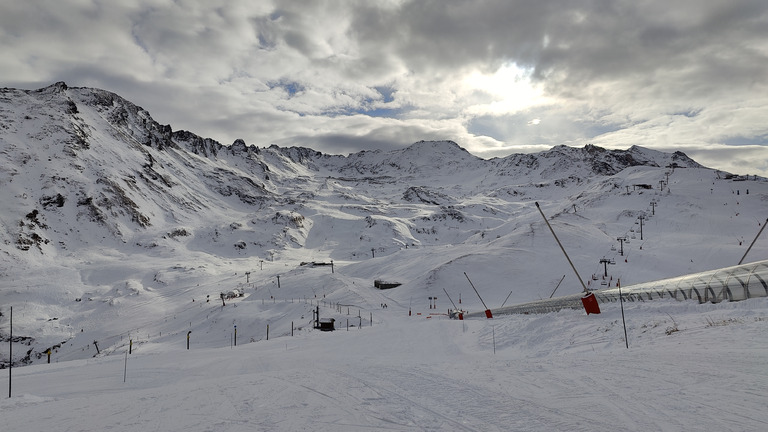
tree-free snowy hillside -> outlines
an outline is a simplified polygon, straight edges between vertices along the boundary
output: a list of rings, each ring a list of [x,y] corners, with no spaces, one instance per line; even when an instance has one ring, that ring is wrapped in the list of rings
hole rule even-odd
[[[545,152],[482,160],[450,141],[419,142],[400,150],[328,155],[306,148],[257,147],[239,140],[229,146],[157,123],[145,110],[108,91],[57,84],[35,91],[0,88],[0,365],[13,364],[13,397],[0,401],[0,422],[11,429],[120,430],[554,430],[760,430],[766,427],[766,298],[716,304],[668,301],[625,304],[628,338],[624,338],[620,304],[604,305],[600,316],[571,310],[542,315],[499,316],[491,320],[453,321],[444,316],[453,303],[470,312],[548,298],[562,278],[554,296],[579,293],[582,288],[535,206],[539,204],[582,277],[595,289],[603,282],[626,285],[736,265],[768,218],[768,183],[764,178],[733,175],[701,166],[682,153],[664,153],[637,146],[624,150],[559,146]],[[338,331],[326,333],[312,329],[313,312],[319,307],[321,318],[334,318]],[[756,241],[745,262],[768,259],[766,233]],[[391,290],[375,289],[374,280],[401,283]],[[244,295],[222,301],[219,294],[236,290]],[[0,375],[0,388],[9,383],[5,368]]]

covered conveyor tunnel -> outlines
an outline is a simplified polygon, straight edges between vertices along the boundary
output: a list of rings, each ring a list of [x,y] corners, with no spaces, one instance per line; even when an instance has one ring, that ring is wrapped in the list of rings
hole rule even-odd
[[[700,303],[728,301],[739,301],[757,297],[768,297],[768,260],[756,262],[654,281],[631,285],[624,287],[592,291],[599,303],[617,302],[621,297],[625,301],[633,302],[672,298],[679,300],[694,300]],[[583,307],[581,299],[583,294],[571,295],[510,306],[492,310],[493,315],[528,313],[545,313],[567,308],[579,309]],[[477,317],[486,317],[484,312],[465,314],[466,318]]]

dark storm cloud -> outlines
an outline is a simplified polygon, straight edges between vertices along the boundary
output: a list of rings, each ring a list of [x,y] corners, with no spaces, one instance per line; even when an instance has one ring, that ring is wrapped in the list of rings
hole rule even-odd
[[[758,73],[764,72],[766,57],[764,45],[768,31],[766,24],[768,1],[716,2],[698,1],[669,3],[626,1],[415,1],[405,3],[401,8],[382,12],[378,9],[364,8],[356,10],[352,28],[366,46],[392,51],[414,71],[436,72],[440,76],[477,64],[494,71],[502,62],[509,61],[534,70],[534,77],[566,92],[597,81],[619,79],[641,86],[654,77],[656,71],[689,69],[677,84],[700,83],[704,80],[730,79],[741,83],[766,79]]]

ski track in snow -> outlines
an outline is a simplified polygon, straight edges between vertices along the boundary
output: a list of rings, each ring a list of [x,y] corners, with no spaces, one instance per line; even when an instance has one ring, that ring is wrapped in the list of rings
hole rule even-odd
[[[605,308],[603,317],[584,317],[576,311],[534,316],[508,316],[488,320],[452,321],[442,318],[400,318],[399,313],[386,315],[371,328],[279,338],[234,348],[156,350],[146,350],[128,357],[126,384],[122,383],[124,358],[117,356],[16,368],[14,378],[17,397],[0,400],[1,420],[12,430],[23,430],[31,421],[42,430],[83,431],[116,430],[180,431],[310,430],[319,431],[392,430],[404,431],[607,430],[635,430],[688,431],[707,430],[758,431],[767,429],[768,373],[764,366],[768,353],[768,300],[755,298],[747,303],[718,305],[708,314],[723,318],[724,325],[701,325],[700,314],[684,314],[692,308],[684,302],[660,302],[656,305],[627,305],[632,348],[624,348],[622,327],[612,326],[596,330],[594,325],[617,316],[616,306]],[[662,326],[652,326],[669,313],[679,321],[680,330],[667,336]],[[604,333],[594,345],[571,344],[574,335],[597,332]],[[550,322],[554,329],[522,330],[522,325],[531,320]],[[497,337],[498,353],[494,354],[485,339],[493,327]],[[728,318],[744,316],[744,310],[755,318],[736,320]],[[565,321],[574,323],[570,331],[560,328]]]

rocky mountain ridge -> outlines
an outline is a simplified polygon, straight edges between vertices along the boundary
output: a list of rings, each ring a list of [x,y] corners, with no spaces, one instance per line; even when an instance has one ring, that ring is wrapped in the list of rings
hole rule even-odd
[[[147,111],[111,92],[57,84],[38,90],[0,89],[0,279],[0,329],[5,324],[7,304],[22,312],[19,324],[29,362],[43,361],[42,353],[58,345],[67,359],[91,357],[86,348],[96,338],[113,349],[144,324],[163,329],[157,340],[187,333],[189,322],[174,321],[178,310],[207,323],[196,331],[229,331],[231,321],[192,313],[193,301],[235,288],[248,290],[252,303],[291,298],[326,298],[346,304],[376,305],[383,299],[406,310],[413,299],[460,292],[468,287],[464,271],[494,304],[530,301],[548,294],[562,280],[560,292],[572,294],[581,290],[533,203],[539,203],[583,274],[604,272],[598,260],[608,256],[617,278],[634,283],[735,264],[764,217],[768,183],[763,180],[737,184],[679,153],[664,153],[636,146],[626,150],[559,146],[544,152],[483,160],[450,141],[423,141],[395,151],[368,150],[346,155],[330,155],[307,148],[258,147],[237,139],[231,146],[156,122]],[[373,280],[398,281],[399,289],[381,293],[374,291]],[[650,241],[637,232],[639,220],[653,219]],[[248,312],[237,316],[256,327],[275,317],[256,320]],[[624,261],[617,257],[618,238],[624,238]],[[765,257],[765,247],[757,245],[751,254]],[[312,269],[304,263],[326,264]]]
[[[364,226],[372,227],[374,215],[387,216],[389,208],[418,204],[409,217],[397,216],[386,224],[399,226],[396,243],[417,244],[430,241],[423,234],[439,230],[430,223],[436,220],[473,221],[473,217],[462,212],[464,198],[475,196],[523,196],[525,188],[551,185],[563,187],[613,175],[631,166],[701,167],[682,153],[668,154],[635,146],[627,150],[607,150],[591,145],[581,148],[559,146],[545,152],[482,160],[452,141],[418,142],[404,149],[362,151],[345,156],[324,154],[309,148],[256,147],[238,139],[229,146],[157,123],[147,111],[111,92],[97,89],[70,87],[61,82],[38,90],[0,89],[0,141],[2,148],[0,183],[3,188],[3,253],[19,257],[18,251],[54,256],[70,249],[93,245],[93,235],[101,242],[128,243],[140,248],[154,248],[187,232],[196,241],[221,242],[221,231],[236,231],[230,227],[267,224],[269,228],[256,239],[232,239],[227,253],[263,255],[287,247],[304,247],[308,233],[301,230],[298,222],[307,214],[327,212],[317,209],[340,200],[347,203],[344,218],[360,218]],[[483,207],[489,212],[505,213],[486,203]],[[356,256],[361,251],[347,251],[346,257]]]

